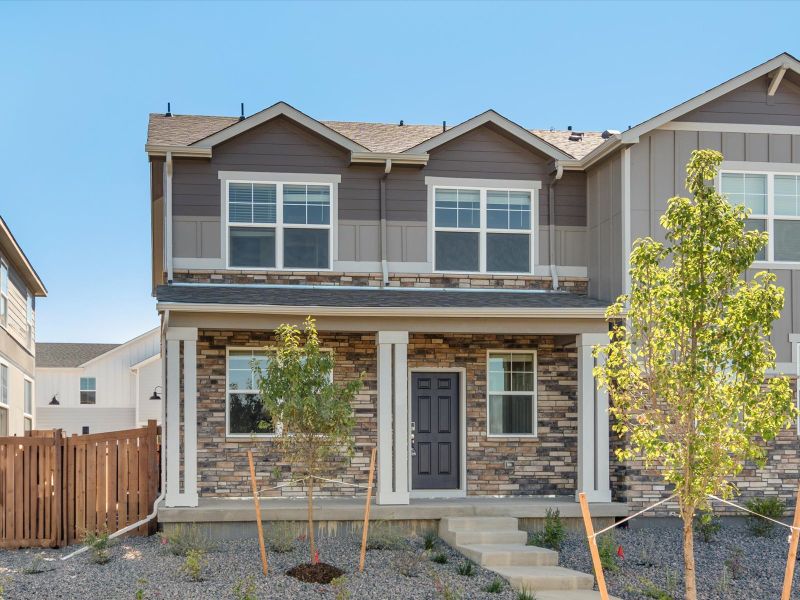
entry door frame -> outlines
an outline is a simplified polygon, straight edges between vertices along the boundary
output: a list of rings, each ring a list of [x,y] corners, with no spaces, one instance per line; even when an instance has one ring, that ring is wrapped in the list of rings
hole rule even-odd
[[[466,440],[466,369],[462,367],[420,367],[408,369],[408,409],[407,407],[409,436],[408,443],[408,482],[410,498],[444,498],[467,497]],[[444,373],[457,373],[459,385],[459,453],[460,457],[459,474],[459,488],[450,490],[416,490],[412,488],[412,469],[413,463],[411,445],[411,433],[412,411],[411,404],[413,396],[413,373]]]

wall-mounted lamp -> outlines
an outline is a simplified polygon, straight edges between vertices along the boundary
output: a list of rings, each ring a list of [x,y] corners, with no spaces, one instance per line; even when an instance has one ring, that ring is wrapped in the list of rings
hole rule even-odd
[[[49,401],[49,405],[54,406],[60,405],[60,403],[57,398],[58,396],[58,394],[54,394],[50,402]]]
[[[149,400],[155,401],[159,401],[161,400],[161,396],[159,395],[158,390],[162,389],[161,386],[156,386],[153,391],[153,393],[150,397]]]

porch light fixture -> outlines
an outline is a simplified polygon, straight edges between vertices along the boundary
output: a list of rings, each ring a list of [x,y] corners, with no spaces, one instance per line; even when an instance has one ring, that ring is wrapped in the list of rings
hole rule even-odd
[[[50,402],[49,401],[49,405],[54,406],[60,405],[60,403],[57,398],[58,394],[54,394]]]
[[[161,400],[161,396],[159,395],[158,390],[161,389],[161,386],[156,386],[153,391],[153,393],[150,397],[149,400],[155,401],[159,401]]]

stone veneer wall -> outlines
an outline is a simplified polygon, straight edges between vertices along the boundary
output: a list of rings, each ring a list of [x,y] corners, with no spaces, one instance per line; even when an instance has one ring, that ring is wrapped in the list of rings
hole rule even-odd
[[[409,342],[408,368],[438,367],[466,369],[468,494],[472,495],[573,494],[576,488],[577,432],[577,357],[575,349],[555,348],[553,336],[449,335],[411,334]],[[198,340],[198,457],[199,491],[201,496],[239,497],[251,495],[247,463],[247,449],[253,449],[260,486],[265,487],[277,483],[269,476],[276,467],[282,471],[282,480],[289,475],[289,466],[280,462],[269,441],[225,438],[225,347],[260,347],[273,342],[272,332],[200,330]],[[538,349],[538,397],[539,439],[511,438],[486,438],[486,353],[488,349]],[[323,344],[337,352],[336,380],[351,379],[361,372],[365,373],[365,385],[354,405],[356,416],[356,452],[353,461],[336,478],[362,485],[367,480],[369,455],[376,442],[377,371],[375,334],[321,332]],[[321,495],[354,495],[362,491],[329,485],[322,488]],[[304,495],[300,488],[285,487],[282,494],[289,496]],[[265,495],[280,495],[277,491]]]
[[[338,285],[380,287],[382,283],[382,273],[365,273],[288,271],[270,272],[266,271],[200,270],[178,270],[173,273],[173,281],[177,283],[215,283],[238,284],[254,283],[284,285]],[[528,289],[549,290],[553,287],[551,277],[527,275],[453,275],[407,273],[391,273],[388,287],[415,287]],[[588,279],[576,277],[559,277],[559,289],[565,291],[581,295],[588,295]]]

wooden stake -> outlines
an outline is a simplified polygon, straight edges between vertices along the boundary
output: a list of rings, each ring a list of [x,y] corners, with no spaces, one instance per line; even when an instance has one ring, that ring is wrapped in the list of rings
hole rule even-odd
[[[601,600],[609,600],[605,579],[597,545],[588,504],[584,492],[579,492],[579,499],[591,555]]]
[[[793,528],[790,537],[790,544],[785,572],[782,595],[780,600],[790,600],[793,581],[793,576],[798,546],[798,542],[800,539],[800,532],[797,527],[800,527],[800,485],[799,483],[796,500],[796,506],[793,521]]]
[[[260,503],[257,486],[252,451],[248,449],[248,457],[249,465],[256,517],[263,574],[267,576],[268,570],[268,566],[260,508]]]
[[[359,567],[359,572],[363,572],[365,561],[366,544],[367,542],[369,521],[370,507],[372,492],[375,465],[377,448],[373,448],[371,454],[367,495],[366,499],[361,549]]]

